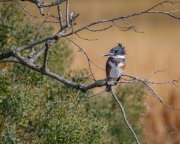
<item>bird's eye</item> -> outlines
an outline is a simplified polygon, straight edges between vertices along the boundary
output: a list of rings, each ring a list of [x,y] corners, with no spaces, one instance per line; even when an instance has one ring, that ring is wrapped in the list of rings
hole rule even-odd
[[[115,51],[111,51],[114,53],[115,53]]]

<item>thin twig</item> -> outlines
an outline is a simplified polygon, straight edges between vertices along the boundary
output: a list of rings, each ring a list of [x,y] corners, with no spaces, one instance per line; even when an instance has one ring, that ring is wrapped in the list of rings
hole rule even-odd
[[[137,33],[145,33],[143,32],[139,32],[135,26],[133,26],[124,19],[123,20],[128,26],[129,24],[129,27],[135,31]]]
[[[107,27],[102,29],[96,30],[92,30],[87,27],[84,29],[90,30],[88,31],[94,32],[103,31],[108,29],[112,27],[114,25],[111,25]]]
[[[165,69],[158,70],[153,72],[144,78],[144,80],[148,79],[150,77],[155,74],[160,72],[164,72],[168,67],[163,68]]]
[[[96,64],[90,59],[88,55],[82,48],[83,47],[81,47],[73,41],[71,40],[73,39],[69,39],[67,36],[66,38],[70,41],[76,46],[79,48],[79,52],[83,52],[86,56],[89,61],[98,68],[104,71],[106,70],[102,68]]]
[[[76,33],[77,36],[81,39],[89,41],[94,41],[99,39],[90,39],[81,37],[80,35]]]
[[[39,29],[34,25],[34,24],[29,21],[25,19],[22,19],[25,21],[37,30]]]
[[[92,61],[89,57],[87,53],[77,44],[73,41],[67,37],[66,37],[68,40],[72,42],[75,46],[79,47],[79,50],[85,54],[88,61],[89,69],[93,78],[94,81],[96,81],[96,80],[93,73],[90,62],[92,62]]]
[[[29,14],[31,16],[35,18],[37,18],[37,17],[32,15],[29,11],[26,11],[28,10],[17,1],[15,0],[15,1],[19,6],[23,8],[25,12]]]
[[[111,22],[122,31],[127,31],[131,29],[131,27],[122,27],[118,25],[113,21]]]
[[[116,96],[114,92],[112,87],[111,86],[111,91],[112,95],[118,104],[121,110],[121,112],[126,123],[133,136],[136,141],[137,144],[140,144],[135,133],[131,127],[126,117],[124,109],[122,105]]]
[[[27,45],[28,43],[17,31],[16,33]]]

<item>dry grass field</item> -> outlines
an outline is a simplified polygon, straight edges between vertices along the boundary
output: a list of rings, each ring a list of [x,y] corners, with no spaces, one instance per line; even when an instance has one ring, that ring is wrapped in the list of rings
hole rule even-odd
[[[125,47],[127,51],[127,66],[125,72],[138,77],[143,78],[152,72],[164,68],[168,65],[168,69],[165,72],[154,75],[150,80],[159,81],[164,81],[180,77],[180,66],[179,68],[180,60],[180,39],[179,41],[180,33],[180,21],[168,17],[164,15],[152,14],[147,14],[127,19],[128,22],[137,27],[139,31],[145,33],[137,33],[131,30],[126,32],[121,31],[114,26],[106,31],[93,33],[86,30],[78,34],[81,36],[87,38],[98,38],[98,41],[85,41],[74,36],[76,42],[83,47],[93,61],[101,67],[105,66],[106,59],[100,55],[107,52],[118,43],[122,43]],[[161,1],[157,0],[127,0],[129,1],[121,0],[74,0],[70,0],[70,10],[81,14],[77,21],[77,25],[75,29],[92,22],[102,19],[115,17],[145,10],[148,8]],[[149,142],[153,144],[164,144],[162,136],[164,127],[169,126],[176,126],[180,131],[180,112],[178,111],[171,110],[161,104],[149,93],[146,101],[148,108],[147,115],[145,116],[146,128],[146,135]],[[166,103],[175,107],[179,107],[180,98],[179,94],[180,90],[170,85],[157,85],[153,87]],[[87,68],[88,64],[86,58],[82,53],[78,53],[78,48],[71,44],[75,57],[71,69]],[[93,70],[97,79],[101,79],[105,77],[105,72],[93,66]],[[163,7],[159,7],[160,10],[170,10],[177,7],[167,4]],[[92,27],[92,29],[97,29],[104,28],[112,23],[105,23],[107,24],[102,24]],[[116,23],[122,26],[126,26],[122,21],[117,21]],[[56,15],[56,6],[50,11]],[[55,29],[59,30],[59,25],[55,24]],[[180,143],[180,137],[176,143]],[[32,13],[39,13],[33,10]]]

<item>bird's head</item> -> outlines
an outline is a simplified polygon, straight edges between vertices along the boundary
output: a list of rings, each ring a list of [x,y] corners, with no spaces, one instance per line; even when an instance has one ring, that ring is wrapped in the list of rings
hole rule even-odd
[[[121,45],[123,44],[117,44],[119,45],[111,49],[109,53],[104,54],[101,56],[109,56],[113,58],[125,58],[126,54],[125,48]]]

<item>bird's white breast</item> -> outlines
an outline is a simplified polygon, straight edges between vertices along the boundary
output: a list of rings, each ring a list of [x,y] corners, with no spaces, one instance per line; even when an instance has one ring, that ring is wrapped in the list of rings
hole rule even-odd
[[[119,67],[123,66],[123,63],[119,63],[117,67],[116,66],[114,63],[110,62],[109,63],[111,67],[112,67],[109,74],[109,77],[114,78],[118,78],[123,74],[123,70]]]

